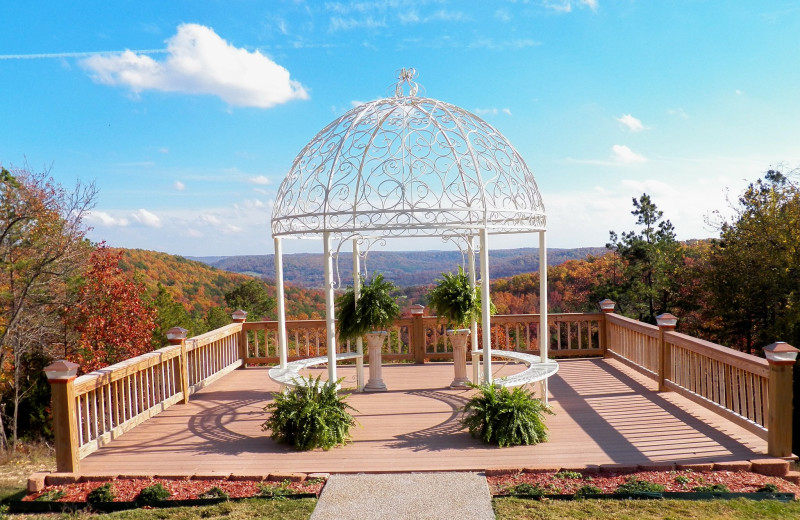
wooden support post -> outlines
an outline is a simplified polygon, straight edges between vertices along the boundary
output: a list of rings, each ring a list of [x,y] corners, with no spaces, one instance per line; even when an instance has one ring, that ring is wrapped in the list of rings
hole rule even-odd
[[[668,391],[665,382],[670,376],[670,356],[669,347],[665,339],[665,333],[674,330],[676,326],[678,318],[670,313],[664,313],[656,317],[659,333],[658,369],[657,372],[659,391]]]
[[[63,360],[59,360],[44,369],[51,386],[53,425],[55,441],[56,461],[56,468],[57,472],[75,473],[80,471],[80,462],[77,418],[74,391],[74,383],[79,365]]]
[[[247,334],[243,326],[238,335],[238,344],[239,356],[242,361],[241,369],[246,368],[245,360],[248,358],[248,338]],[[239,309],[232,314],[232,318],[233,322],[243,324],[246,320],[248,314],[246,311]],[[264,352],[267,357],[269,352]],[[256,329],[255,334],[259,333]]]
[[[603,354],[605,358],[611,357],[608,350],[611,343],[611,335],[610,328],[608,324],[607,316],[613,313],[615,308],[615,302],[609,299],[605,299],[599,302],[599,305],[603,314],[603,319],[601,323],[602,335],[602,343]]]
[[[414,354],[415,363],[424,364],[425,362],[425,355],[426,341],[423,320],[424,310],[424,306],[419,304],[411,305],[411,312],[413,321],[411,333],[412,339],[412,350]]]
[[[778,342],[765,347],[764,351],[769,364],[769,410],[767,423],[768,435],[768,455],[775,457],[790,457],[792,453],[792,420],[793,398],[793,367],[798,353],[797,349],[783,342]]]
[[[166,335],[169,343],[172,345],[180,345],[179,368],[180,385],[183,396],[182,404],[188,404],[189,400],[188,358],[185,340],[187,335],[188,330],[178,327],[173,327],[167,331]]]

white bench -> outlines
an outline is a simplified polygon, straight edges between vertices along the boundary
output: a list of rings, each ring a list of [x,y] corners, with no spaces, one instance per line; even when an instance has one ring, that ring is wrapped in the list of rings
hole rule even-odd
[[[288,362],[285,369],[278,366],[269,369],[269,378],[283,386],[281,387],[304,386],[308,384],[309,379],[300,375],[299,371],[316,365],[325,364],[329,362],[328,356],[321,356],[317,357],[304,359]],[[343,360],[355,359],[360,362],[363,362],[363,354],[355,353],[340,353],[335,355],[337,363]]]
[[[491,350],[490,355],[493,357],[499,357],[511,359],[525,363],[528,367],[521,372],[508,376],[494,379],[493,384],[497,386],[510,387],[523,385],[546,380],[557,372],[559,367],[557,362],[552,360],[542,363],[540,357],[535,355],[513,351],[497,350]],[[482,358],[483,354],[483,350],[479,350],[471,353]]]

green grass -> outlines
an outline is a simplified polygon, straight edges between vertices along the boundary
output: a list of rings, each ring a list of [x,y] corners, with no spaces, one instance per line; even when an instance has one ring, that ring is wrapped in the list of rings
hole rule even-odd
[[[294,500],[262,500],[256,499],[239,502],[226,502],[218,505],[199,507],[188,507],[157,509],[139,509],[107,514],[95,514],[83,513],[40,515],[9,515],[9,520],[44,520],[67,519],[77,520],[81,519],[102,520],[143,520],[158,519],[181,520],[209,519],[244,520],[254,519],[273,520],[307,520],[311,515],[318,500],[309,498]]]
[[[493,499],[494,509],[498,520],[509,520],[528,519],[545,520],[566,518],[573,519],[625,520],[656,519],[668,520],[745,519],[781,519],[800,518],[800,502],[784,503],[773,501],[754,501],[746,499],[703,501],[653,500],[599,500],[591,499],[576,501],[542,501],[512,498]]]

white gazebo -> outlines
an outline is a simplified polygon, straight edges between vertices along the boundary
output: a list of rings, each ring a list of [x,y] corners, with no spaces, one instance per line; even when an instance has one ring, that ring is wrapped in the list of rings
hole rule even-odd
[[[512,144],[490,124],[462,108],[434,99],[419,97],[414,69],[402,69],[393,96],[359,105],[325,127],[301,150],[278,191],[271,222],[275,248],[280,367],[287,368],[287,351],[281,241],[285,238],[322,238],[324,255],[327,342],[329,381],[336,381],[336,339],[334,315],[334,258],[345,242],[352,241],[354,286],[358,295],[360,246],[393,237],[430,237],[454,241],[466,255],[471,281],[476,284],[475,255],[479,254],[482,302],[489,302],[489,235],[538,233],[540,284],[540,360],[546,364],[548,349],[547,304],[546,214],[534,176]],[[490,305],[482,306],[484,381],[492,381]],[[472,350],[477,352],[477,324],[472,324]],[[478,365],[473,362],[475,380],[479,375]]]

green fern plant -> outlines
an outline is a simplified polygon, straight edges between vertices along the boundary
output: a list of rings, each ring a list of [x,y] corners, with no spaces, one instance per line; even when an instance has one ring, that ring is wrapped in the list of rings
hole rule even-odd
[[[309,378],[304,384],[298,385],[287,392],[274,394],[274,401],[264,408],[271,415],[262,426],[262,430],[271,432],[271,438],[291,445],[298,450],[310,450],[320,447],[326,450],[341,444],[345,444],[350,437],[350,427],[357,423],[349,411],[357,411],[345,402],[349,394],[338,395],[337,386],[343,379],[334,382],[321,382],[321,375],[315,379]]]
[[[140,504],[150,504],[166,500],[171,496],[170,491],[163,487],[162,483],[156,483],[156,484],[143,488],[136,497],[136,502]]]
[[[390,294],[398,288],[391,282],[384,279],[381,273],[375,275],[368,281],[362,280],[358,302],[356,301],[354,287],[348,287],[345,293],[337,298],[336,305],[337,333],[342,340],[355,339],[374,330],[382,330],[387,328],[399,317],[400,309],[395,298]]]
[[[496,444],[500,447],[518,445],[533,445],[547,440],[547,429],[544,422],[544,414],[553,414],[551,409],[545,405],[530,392],[521,387],[516,387],[511,391],[505,387],[498,388],[486,383],[480,385],[470,384],[471,387],[477,389],[478,393],[472,397],[462,409],[461,426],[467,428],[472,436],[481,439],[484,443]]]
[[[428,294],[428,303],[437,316],[446,320],[450,326],[461,328],[467,327],[473,319],[478,319],[480,310],[477,294],[463,268],[459,266],[458,273],[442,272],[442,278],[436,280],[437,284]]]

